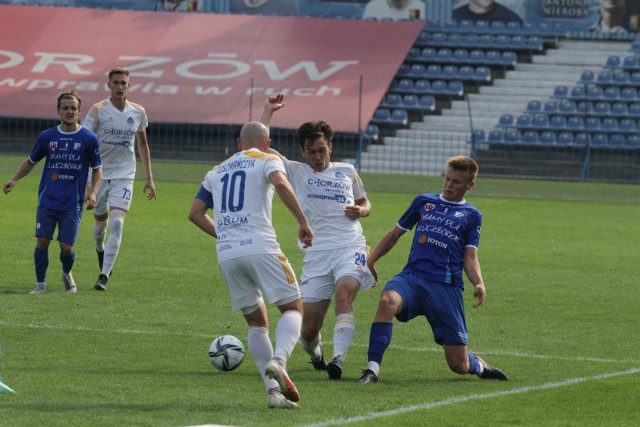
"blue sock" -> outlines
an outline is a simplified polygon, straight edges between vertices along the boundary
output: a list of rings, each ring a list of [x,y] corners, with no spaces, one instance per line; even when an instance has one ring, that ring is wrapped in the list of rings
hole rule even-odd
[[[469,369],[468,374],[478,375],[480,372],[480,366],[478,361],[476,357],[470,352],[468,352],[468,357],[470,366]]]
[[[368,352],[368,361],[372,361],[381,365],[382,360],[385,352],[391,342],[393,325],[390,323],[374,322],[371,327]]]
[[[65,274],[67,274],[72,271],[71,270],[74,264],[75,258],[75,251],[74,251],[69,255],[67,255],[62,252],[60,254],[60,260],[62,263],[62,269]]]
[[[37,282],[41,283],[45,282],[46,277],[46,273],[49,263],[48,248],[44,249],[38,249],[36,246],[34,253],[34,258],[36,277]]]

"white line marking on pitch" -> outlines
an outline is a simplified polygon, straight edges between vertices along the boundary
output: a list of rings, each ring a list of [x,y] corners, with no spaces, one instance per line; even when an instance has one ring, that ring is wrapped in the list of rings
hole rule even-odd
[[[605,379],[619,376],[632,375],[640,373],[640,368],[635,368],[624,371],[608,373],[585,377],[576,378],[558,382],[547,383],[537,386],[532,386],[522,387],[510,390],[500,391],[482,394],[476,394],[447,399],[439,401],[409,406],[381,412],[374,412],[349,418],[331,419],[317,423],[304,425],[303,427],[320,427],[334,425],[339,425],[371,420],[417,411],[452,405],[469,401],[526,393],[539,390],[545,390],[568,386],[588,381]]]

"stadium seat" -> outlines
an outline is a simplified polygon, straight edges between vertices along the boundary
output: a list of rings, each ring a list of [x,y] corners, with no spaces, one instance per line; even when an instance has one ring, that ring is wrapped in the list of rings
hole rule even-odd
[[[527,106],[526,111],[529,113],[537,113],[542,111],[542,105],[540,101],[536,100],[532,100],[527,103]]]
[[[605,67],[608,68],[612,69],[621,67],[621,61],[622,63],[620,56],[614,55],[610,55],[606,60]]]
[[[417,59],[423,62],[428,62],[426,63],[435,62],[437,59],[437,50],[434,48],[430,47],[426,47],[421,50],[421,54],[420,55]]]
[[[482,49],[486,50],[493,49],[494,47],[494,38],[492,35],[488,34],[483,34],[478,37],[477,44],[476,46]]]
[[[388,94],[387,94],[383,102],[383,106],[387,108],[393,108],[400,107],[402,102],[402,96],[398,94],[394,93],[390,93]]]
[[[443,46],[456,48],[457,47],[464,46],[463,37],[463,35],[459,33],[451,33],[447,35],[446,40]]]
[[[430,93],[430,83],[428,80],[424,79],[420,79],[415,81],[413,92],[414,93],[418,95],[422,95]]]
[[[510,127],[514,126],[514,124],[515,120],[513,115],[511,114],[505,113],[500,116],[498,126],[503,127]]]
[[[532,116],[529,114],[521,114],[516,118],[515,125],[516,128],[522,131],[528,129],[532,128]]]
[[[457,28],[459,32],[468,33],[474,32],[474,22],[470,20],[463,20],[458,22]]]
[[[595,101],[603,99],[603,88],[599,86],[589,86],[587,90],[586,96],[588,100]],[[615,89],[608,86],[607,90],[611,89]]]
[[[468,142],[475,144],[482,144],[486,142],[486,135],[484,130],[474,130],[471,135]]]
[[[625,119],[621,119],[618,123],[618,131],[624,133],[635,133],[636,131],[636,120],[629,118],[623,118]]]
[[[478,49],[474,49],[469,52],[468,64],[473,65],[480,65],[484,64],[485,56],[485,52],[482,50]]]
[[[593,71],[589,70],[585,70],[581,72],[581,75],[579,81],[582,84],[589,84],[594,82],[595,80],[595,74]]]
[[[430,64],[426,69],[425,73],[423,77],[424,78],[431,80],[439,79],[442,78],[442,68],[440,65],[434,64]]]
[[[630,82],[630,77],[629,73],[621,69],[615,69],[612,73],[611,83],[619,86],[626,85]]]
[[[512,35],[517,35],[522,33],[522,25],[520,22],[516,21],[511,21],[506,24],[506,33]]]
[[[404,78],[402,79],[392,81],[391,88],[390,86],[389,91],[397,93],[414,93],[414,82],[410,79]]]
[[[537,36],[529,36],[527,40],[526,47],[531,53],[536,52],[541,52],[543,49],[544,45],[543,40],[541,37]]]
[[[402,109],[393,109],[391,113],[389,121],[392,125],[399,126],[404,126],[408,124],[408,114],[406,110]]]
[[[424,46],[428,46],[431,42],[431,33],[428,31],[421,31],[418,36],[415,42],[414,41],[414,46],[420,47]]]
[[[458,67],[454,65],[447,65],[442,68],[442,78],[445,80],[453,80],[458,78]]]
[[[611,106],[610,115],[619,118],[623,118],[628,116],[629,112],[627,103],[623,102],[614,102]]]
[[[519,144],[521,140],[521,135],[519,131],[514,129],[508,129],[504,135],[504,142],[510,144]]]
[[[557,137],[557,145],[564,146],[569,146],[573,145],[574,141],[574,138],[573,133],[564,131],[566,132],[560,132]]]
[[[406,58],[408,61],[412,61],[418,59],[421,55],[421,49],[417,47],[412,47],[408,53],[406,57]]]
[[[446,21],[442,23],[441,28],[443,33],[457,32],[458,30],[458,22],[454,21]]]
[[[391,116],[391,110],[387,108],[382,107],[378,107],[380,108],[377,108],[373,116],[371,121],[375,124],[385,125],[386,124],[390,124]]]
[[[365,138],[367,138],[371,140],[376,141],[379,139],[379,135],[380,133],[379,128],[376,124],[370,123],[367,127],[364,134]]]
[[[485,51],[485,55],[484,64],[488,66],[495,66],[500,65],[501,61],[501,54],[499,51],[495,50],[490,50],[486,52]]]
[[[559,104],[558,106],[558,101],[554,100],[549,100],[544,103],[542,112],[543,111],[548,114],[554,114],[558,112]]]
[[[492,34],[497,34],[501,35],[506,34],[506,25],[504,21],[495,20],[497,21],[491,21],[489,32],[494,33]]]
[[[396,73],[396,77],[408,77],[410,76],[411,66],[407,63],[402,63]]]
[[[610,108],[611,104],[609,102],[599,101],[594,104],[594,106],[593,113],[599,116],[608,116],[610,113]]]
[[[618,121],[616,118],[610,117],[606,117],[602,119],[601,120],[601,127],[604,132],[608,133],[612,133],[617,131],[618,129]]]
[[[609,140],[609,146],[613,148],[618,148],[622,147],[626,145],[626,138],[623,134],[619,134],[618,133],[610,135]]]
[[[411,65],[410,71],[407,75],[407,77],[414,79],[426,78],[427,74],[427,68],[424,64],[418,63],[419,64],[415,64]]]
[[[581,147],[585,146],[589,143],[591,138],[589,134],[582,132],[575,134],[574,142],[574,146],[578,146]]]
[[[474,25],[474,32],[478,33],[479,34],[484,34],[490,31],[490,22],[483,20],[480,21],[476,21]]]
[[[458,72],[458,79],[462,80],[463,81],[474,81],[475,79],[475,71],[474,67],[466,65],[459,67]]]
[[[556,132],[550,131],[544,131],[540,134],[539,143],[542,145],[547,145],[547,146],[556,144],[557,136]]]
[[[431,87],[430,89],[430,93],[437,96],[439,95],[442,96],[447,94],[447,85],[445,81],[441,80],[435,80],[430,83]]]
[[[461,39],[459,43],[459,47],[463,47],[469,49],[474,49],[479,47],[479,39],[477,34],[469,33],[471,34],[465,34]]]
[[[539,130],[544,130],[549,128],[549,118],[547,114],[535,114],[531,120],[531,124],[532,128]]]
[[[640,134],[631,134],[626,136],[625,148],[626,147],[639,149],[637,148],[640,148]]]
[[[539,137],[538,132],[534,131],[525,131],[523,135],[522,136],[522,141],[521,139],[522,144],[529,145],[538,145]]]
[[[603,70],[599,72],[598,73],[596,77],[596,83],[600,85],[607,85],[611,83],[612,79],[612,74],[610,70]]]
[[[525,35],[533,35],[537,33],[537,27],[534,23],[530,22],[524,22],[522,26],[522,33]]]
[[[451,49],[447,48],[442,48],[437,51],[437,55],[435,59],[436,62],[444,64],[448,64],[452,62],[453,60],[453,54]]]
[[[593,103],[589,101],[581,101],[576,103],[576,108],[575,113],[578,114],[586,115],[594,113],[593,112]]]
[[[490,68],[485,66],[479,66],[475,68],[475,74],[474,72],[475,80],[478,82],[487,82],[485,83],[491,82],[492,78],[492,73]]]
[[[502,144],[503,142],[503,132],[495,129],[490,131],[487,137],[487,142],[490,144]]]
[[[418,104],[421,110],[425,112],[434,111],[435,111],[436,107],[436,102],[435,98],[431,95],[421,95],[418,100]]]
[[[636,101],[638,100],[637,91],[634,87],[624,87],[621,92],[620,94],[620,98],[621,100],[630,101]]]
[[[452,61],[452,62],[458,64],[458,65],[465,64],[468,62],[469,55],[469,51],[466,49],[460,48],[453,50]]]
[[[419,110],[418,105],[418,98],[416,95],[412,94],[407,94],[402,96],[401,103],[400,107],[407,110]]]
[[[591,146],[595,148],[602,148],[607,146],[609,142],[607,134],[601,133],[596,133],[592,135],[591,140]]]
[[[629,76],[629,85],[633,86],[637,88],[640,87],[640,71],[633,71]]]
[[[464,85],[461,81],[457,80],[453,80],[448,82],[447,87],[447,94],[451,96],[462,96],[464,93]]]
[[[554,88],[554,91],[553,96],[557,98],[564,98],[568,96],[569,94],[569,88],[565,85],[559,85]]]
[[[599,117],[587,117],[585,124],[586,124],[586,130],[590,132],[598,132],[602,131],[602,126],[601,121]]]
[[[565,129],[566,129],[567,125],[566,118],[564,115],[553,115],[550,119],[549,124],[549,128],[552,130],[557,131],[561,131]]]
[[[574,101],[567,99],[562,99],[557,105],[557,111],[560,113],[568,115],[575,114],[576,110],[576,104]],[[545,110],[546,112],[546,107]]]
[[[511,48],[511,37],[507,35],[504,34],[494,35],[493,46],[493,47],[502,50],[509,48]]]
[[[514,67],[517,63],[518,59],[517,54],[513,51],[507,50],[502,52],[500,61],[500,65],[504,67]]]
[[[526,46],[527,40],[526,36],[518,34],[519,35],[515,35],[511,36],[511,40],[509,48],[514,50],[515,51],[521,51],[526,50]]]
[[[633,103],[629,104],[628,109],[628,116],[636,118],[640,118],[640,102],[635,102],[637,103]]]
[[[629,71],[634,71],[640,69],[640,63],[637,56],[633,55],[629,55],[624,57],[622,65],[622,68]]]
[[[585,125],[584,120],[581,116],[570,116],[568,120],[567,121],[567,129],[573,131],[582,131],[585,129]]]

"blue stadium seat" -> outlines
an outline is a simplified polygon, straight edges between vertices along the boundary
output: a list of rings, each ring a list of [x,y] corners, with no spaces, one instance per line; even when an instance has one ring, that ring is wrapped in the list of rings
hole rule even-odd
[[[415,42],[414,41],[414,46],[420,47],[429,45],[431,42],[431,33],[427,31],[421,31],[418,36]]]
[[[496,21],[491,22],[489,31],[494,34],[500,34],[498,35],[506,34],[506,23],[503,21],[498,21],[500,20]]]
[[[564,98],[568,96],[569,94],[569,90],[568,86],[564,85],[559,85],[554,88],[554,91],[553,96],[557,98]]]
[[[532,115],[528,114],[520,114],[516,119],[515,123],[515,127],[519,129],[519,130],[523,130],[530,129],[532,125]]]
[[[431,21],[429,20],[425,22],[425,31],[435,32],[439,32],[443,30],[443,28],[444,22],[438,21]]]
[[[404,78],[397,80],[393,80],[389,89],[390,92],[399,93],[414,93],[414,82],[410,79]]]
[[[427,78],[427,68],[425,64],[424,64],[419,63],[411,65],[410,71],[406,76],[415,79]]]
[[[640,87],[640,71],[632,71],[629,77],[629,85],[637,88]]]
[[[464,47],[468,49],[474,49],[480,47],[479,44],[479,38],[477,34],[469,33],[471,34],[465,34],[462,38],[459,45],[460,47]]]
[[[469,20],[461,20],[463,21],[458,21],[458,23],[457,27],[460,32],[466,33],[470,33],[474,31],[474,25],[473,21]]]
[[[590,134],[582,132],[580,132],[575,135],[574,142],[574,146],[582,147],[587,145],[587,143],[589,143],[591,139]]]
[[[593,103],[589,101],[580,101],[576,103],[576,114],[587,115],[592,114],[593,112]]]
[[[549,124],[549,128],[556,131],[562,131],[562,130],[566,129],[567,125],[566,117],[563,115],[553,115],[550,119]]]
[[[599,132],[603,130],[602,127],[601,119],[598,117],[591,116],[593,117],[587,117],[586,121],[585,122],[586,126],[586,130],[590,132]]]
[[[599,72],[598,73],[596,77],[596,82],[600,85],[607,85],[611,83],[612,79],[612,72],[609,70],[603,70]]]
[[[636,133],[636,120],[629,118],[624,118],[619,121],[618,126],[618,131],[624,133]]]
[[[406,57],[406,60],[411,61],[418,59],[421,55],[421,49],[417,47],[412,47],[409,51]]]
[[[532,100],[527,103],[527,106],[526,111],[529,113],[537,113],[542,111],[542,105],[540,101],[536,100]]]
[[[540,135],[539,143],[542,145],[555,145],[557,140],[557,136],[556,132],[550,131],[543,131]]]
[[[490,131],[487,137],[487,142],[490,144],[502,144],[503,142],[503,132],[499,130],[495,129]]]
[[[609,146],[613,148],[620,148],[626,145],[626,139],[625,135],[621,134],[611,134],[609,138]]]
[[[543,49],[544,45],[543,40],[541,37],[537,36],[529,36],[527,39],[526,48],[531,52],[541,52]]]
[[[531,124],[532,128],[539,130],[544,130],[549,128],[549,116],[546,114],[535,114],[531,120]]]
[[[513,67],[517,64],[518,58],[516,52],[508,50],[502,52],[500,61],[500,65],[504,67]]]
[[[430,39],[428,43],[433,47],[442,47],[446,46],[447,40],[447,36],[443,33],[432,33]]]
[[[371,140],[376,141],[379,139],[379,135],[380,133],[379,128],[376,124],[370,123],[367,127],[364,134],[365,138],[367,138]]]
[[[639,61],[637,56],[633,55],[629,55],[624,57],[622,65],[622,68],[629,71],[635,71],[640,69],[640,61]]]
[[[430,80],[433,80],[442,78],[442,68],[440,65],[434,64],[430,64],[426,69],[425,73],[423,77]]]
[[[475,144],[483,144],[483,143],[487,142],[486,137],[485,131],[483,130],[474,130],[471,135],[468,141],[469,142]]]
[[[468,65],[464,65],[458,68],[458,77],[460,80],[467,81],[471,81],[475,80],[475,71],[474,67]]]
[[[474,49],[469,52],[468,64],[473,65],[480,65],[484,64],[485,56],[485,52],[482,50],[478,49]]]
[[[543,107],[543,111],[547,113],[548,114],[554,114],[558,112],[559,106],[558,101],[554,100],[549,100],[544,103]],[[570,102],[571,101],[565,100],[566,101]]]
[[[398,126],[404,126],[408,124],[408,114],[406,110],[402,109],[393,109],[391,112],[390,118],[389,122],[393,125]]]
[[[455,21],[447,21],[443,22],[441,27],[443,32],[448,33],[453,32],[457,32],[458,30],[458,23]]]
[[[534,23],[530,22],[524,22],[522,26],[522,33],[525,35],[535,35],[537,32],[537,27]]]
[[[401,103],[400,107],[407,110],[419,110],[418,105],[418,98],[416,95],[412,94],[407,94],[402,96]]]
[[[378,107],[380,108],[377,108],[372,118],[371,122],[375,124],[385,125],[386,124],[390,124],[391,114],[391,110],[387,108],[382,107]]]
[[[510,127],[514,126],[515,120],[513,115],[511,114],[505,113],[500,116],[498,126],[503,127]]]
[[[640,102],[637,102],[629,104],[628,109],[628,115],[631,117],[636,118],[640,118]]]
[[[435,62],[437,57],[437,51],[435,48],[427,47],[426,47],[421,50],[421,53],[418,59],[423,62]]]
[[[455,97],[462,96],[464,93],[464,85],[462,81],[456,80],[452,80],[447,83],[447,94],[450,96],[457,96]]]
[[[492,78],[491,68],[484,66],[479,66],[477,67],[476,67],[474,75],[475,75],[475,80],[478,82],[490,82]]]
[[[601,127],[604,132],[609,133],[613,133],[617,131],[618,129],[618,121],[616,118],[610,117],[606,117],[601,120]]]
[[[585,125],[584,120],[581,116],[570,116],[568,120],[567,121],[567,129],[575,132],[576,131],[582,131],[585,129]]]
[[[534,131],[525,131],[523,135],[522,136],[522,141],[521,139],[522,144],[529,145],[538,145],[539,137],[538,132]]]
[[[466,64],[468,62],[469,52],[467,49],[460,48],[453,50],[453,53],[452,62],[458,64],[458,65],[462,64]]]
[[[420,96],[426,94],[430,93],[430,83],[428,80],[424,79],[420,79],[415,81],[413,93],[414,93]]]
[[[608,135],[603,133],[596,133],[592,135],[591,140],[591,146],[595,148],[603,148],[607,146],[609,142]]]
[[[522,33],[522,25],[520,22],[516,21],[511,21],[506,24],[506,33],[512,35],[518,35]]]
[[[563,114],[570,115],[575,114],[576,110],[576,104],[574,101],[567,99],[563,99],[557,104],[558,112]]]
[[[591,101],[597,101],[603,99],[604,95],[604,91],[602,86],[598,86],[594,85],[588,87],[586,95],[587,99]],[[614,90],[618,88],[611,87],[607,87],[606,90],[612,89]],[[616,99],[614,98],[608,98],[611,99]]]
[[[502,50],[506,49],[511,48],[511,37],[507,35],[504,34],[494,35],[493,46],[493,47]]]
[[[573,86],[568,96],[570,99],[578,101],[578,100],[582,100],[586,99],[586,90],[584,86],[580,85],[576,86]]]
[[[593,113],[599,116],[608,116],[610,113],[610,108],[611,104],[609,102],[599,101],[594,104]]]
[[[479,34],[483,34],[489,32],[490,28],[490,23],[487,21],[483,20],[481,21],[476,21],[474,25],[474,32],[478,33]]]
[[[630,101],[636,101],[638,100],[638,96],[636,88],[632,87],[624,87],[621,92],[620,94],[620,98],[621,100]]]
[[[631,134],[626,136],[626,138],[625,147],[638,149],[639,147],[640,149],[640,134]]]
[[[601,98],[608,101],[609,102],[613,102],[619,100],[621,96],[620,87],[611,86],[605,88],[603,92],[602,90]]]
[[[449,48],[442,48],[437,51],[437,55],[435,59],[435,61],[439,63],[446,64],[451,63],[453,60],[453,54],[451,49]]]
[[[396,77],[409,77],[410,75],[411,67],[412,66],[407,63],[402,63],[396,73]]]
[[[478,37],[477,43],[477,47],[481,48],[486,50],[495,48],[494,47],[494,38],[492,35],[488,34],[483,34]]]
[[[485,52],[485,58],[483,63],[488,66],[495,66],[500,65],[501,61],[501,54],[499,51],[495,50],[489,50]]]
[[[437,96],[439,95],[442,96],[447,95],[447,85],[445,81],[441,80],[435,80],[431,82],[431,84],[430,93]]]
[[[519,144],[521,141],[521,135],[519,131],[515,129],[509,129],[505,132],[504,137],[504,142],[508,144]]]
[[[630,80],[630,76],[629,73],[621,69],[615,69],[614,71],[613,69],[611,83],[620,86],[629,84]]]
[[[560,132],[557,137],[557,145],[564,146],[569,146],[573,145],[574,141],[574,138],[573,133],[564,131],[566,132]]]
[[[459,47],[464,45],[463,40],[463,35],[459,33],[449,33],[447,37],[444,45],[443,46],[451,47],[456,48],[454,47]]]
[[[614,102],[611,106],[610,115],[619,118],[623,118],[628,116],[629,112],[627,103],[623,102]]]
[[[595,74],[593,71],[589,70],[583,70],[580,77],[579,82],[582,84],[590,84],[594,82],[595,80]]]
[[[393,108],[400,107],[402,102],[402,96],[396,93],[390,93],[388,94],[387,94],[382,104],[384,104],[382,106],[386,108]]]
[[[610,55],[606,60],[605,67],[613,69],[613,68],[617,68],[621,67],[621,63],[622,63],[620,56],[614,55]]]
[[[421,95],[418,100],[418,104],[421,110],[425,112],[434,111],[435,111],[436,107],[436,99],[431,95]]]
[[[442,78],[446,80],[453,80],[458,78],[458,67],[455,65],[447,65],[442,68]]]

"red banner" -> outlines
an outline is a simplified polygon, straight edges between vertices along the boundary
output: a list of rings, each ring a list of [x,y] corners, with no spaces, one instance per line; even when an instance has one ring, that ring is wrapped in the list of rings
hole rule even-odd
[[[274,117],[273,127],[295,128],[307,120],[327,120],[339,131],[355,131],[365,127],[412,44],[423,27],[423,23],[232,15],[168,13],[45,7],[0,6],[0,117],[56,118],[56,95],[64,90],[75,89],[82,98],[85,113],[91,104],[109,96],[106,84],[108,71],[115,66],[127,66],[131,71],[131,88],[127,99],[144,105],[151,122],[210,124],[237,124],[259,119],[266,96],[281,92],[286,94],[287,107]]]

